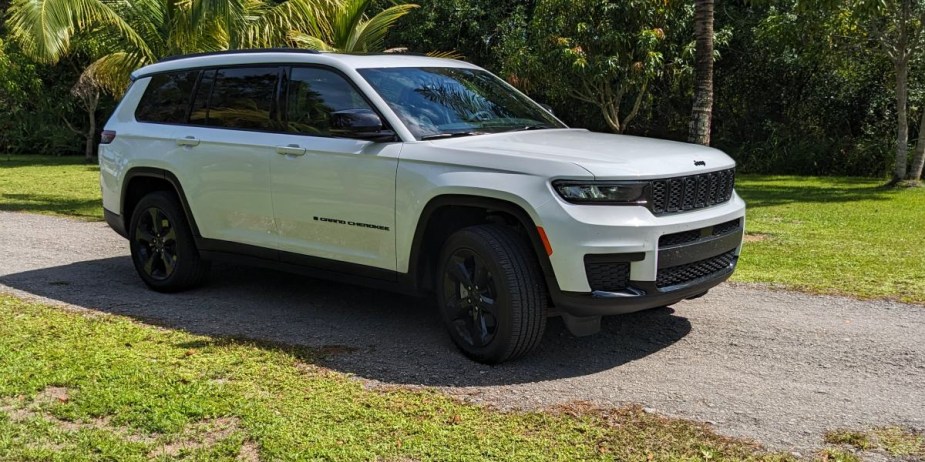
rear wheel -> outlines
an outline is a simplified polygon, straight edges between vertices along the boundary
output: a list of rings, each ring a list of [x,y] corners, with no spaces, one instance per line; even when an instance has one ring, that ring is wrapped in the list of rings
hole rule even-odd
[[[144,196],[135,207],[131,220],[129,236],[132,259],[137,272],[148,287],[159,292],[176,292],[191,288],[202,283],[209,271],[209,264],[201,259],[185,216],[176,197],[168,192],[158,191]]]
[[[547,313],[546,287],[536,258],[524,239],[513,230],[500,225],[480,225],[459,230],[448,239],[441,254],[437,294],[444,321],[455,344],[469,357],[479,362],[494,364],[518,358],[532,351],[539,343],[545,328]]]

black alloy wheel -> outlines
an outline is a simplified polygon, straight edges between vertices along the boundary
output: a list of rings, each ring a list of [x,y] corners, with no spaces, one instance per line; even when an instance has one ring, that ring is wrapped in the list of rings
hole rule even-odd
[[[438,305],[452,340],[463,353],[472,359],[487,364],[495,364],[518,358],[532,351],[540,342],[545,326],[547,314],[547,293],[544,279],[536,257],[525,238],[514,229],[499,225],[477,225],[457,231],[445,242],[440,259],[439,273],[436,278]]]
[[[174,273],[178,259],[177,250],[177,234],[174,226],[163,211],[155,207],[149,207],[141,212],[141,217],[138,221],[135,228],[135,244],[137,248],[137,264],[141,265],[145,274],[155,280],[162,281],[167,279]]]
[[[144,196],[134,208],[129,229],[129,239],[133,263],[140,277],[150,289],[162,292],[176,292],[194,287],[202,283],[208,274],[210,266],[209,262],[201,259],[184,212],[176,196],[166,191],[157,191]]]
[[[481,257],[470,249],[463,248],[455,251],[450,257],[444,277],[444,295],[451,324],[456,333],[469,347],[481,348],[490,343],[495,338],[498,327],[498,319],[497,288],[492,274]]]

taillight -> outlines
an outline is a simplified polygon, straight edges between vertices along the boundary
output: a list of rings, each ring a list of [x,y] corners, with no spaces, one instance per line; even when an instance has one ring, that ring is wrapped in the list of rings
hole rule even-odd
[[[100,140],[101,144],[110,144],[116,137],[116,131],[107,130],[103,130],[101,134],[101,138]]]

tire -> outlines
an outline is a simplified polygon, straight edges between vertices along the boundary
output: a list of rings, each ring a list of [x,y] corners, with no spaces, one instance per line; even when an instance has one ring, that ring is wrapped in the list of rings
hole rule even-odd
[[[452,340],[466,356],[481,363],[496,364],[524,356],[537,347],[545,330],[547,314],[547,292],[541,269],[535,255],[524,239],[511,229],[500,225],[480,225],[463,229],[450,236],[442,249],[436,283],[438,305]]]
[[[129,230],[129,237],[132,260],[136,270],[141,278],[148,287],[159,292],[178,292],[200,285],[208,275],[210,263],[201,259],[186,217],[176,197],[169,192],[159,191],[144,196],[137,204],[132,215]]]

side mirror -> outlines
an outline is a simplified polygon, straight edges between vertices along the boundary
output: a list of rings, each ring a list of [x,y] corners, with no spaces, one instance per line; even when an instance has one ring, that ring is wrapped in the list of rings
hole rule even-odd
[[[361,139],[373,141],[390,141],[394,140],[396,136],[393,131],[384,129],[384,125],[380,117],[374,111],[367,109],[350,109],[331,113],[330,126],[330,134],[337,136]]]
[[[548,104],[542,103],[539,104],[539,105],[548,112],[553,115],[555,114],[553,108],[553,107]]]

